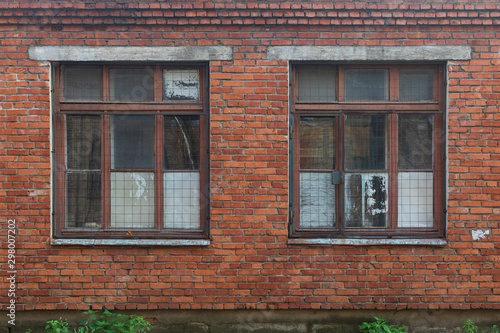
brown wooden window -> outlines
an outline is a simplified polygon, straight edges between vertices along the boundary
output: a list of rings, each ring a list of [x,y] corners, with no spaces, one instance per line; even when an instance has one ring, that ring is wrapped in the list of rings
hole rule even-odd
[[[363,237],[387,238],[410,237],[442,237],[444,233],[444,139],[443,67],[436,65],[401,66],[371,65],[362,66],[321,64],[297,64],[292,67],[292,152],[291,237],[302,237],[356,238]]]
[[[54,98],[55,104],[54,120],[55,146],[55,237],[75,238],[207,238],[207,118],[206,67],[202,65],[177,66],[157,64],[151,65],[120,65],[54,64],[55,88]]]

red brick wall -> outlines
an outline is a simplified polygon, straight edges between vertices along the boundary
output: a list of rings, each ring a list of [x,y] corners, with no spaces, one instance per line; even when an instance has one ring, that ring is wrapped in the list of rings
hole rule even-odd
[[[500,6],[479,1],[427,4],[334,3],[318,2],[299,3],[235,1],[180,3],[90,1],[86,3],[19,1],[0,4],[0,201],[2,256],[6,254],[7,218],[18,221],[18,304],[23,310],[108,308],[115,309],[437,309],[500,309],[500,112]],[[233,47],[234,60],[210,62],[210,131],[211,245],[206,247],[152,247],[148,248],[61,246],[50,246],[50,120],[48,63],[28,60],[27,48],[34,45],[141,46],[218,45]],[[472,61],[453,61],[449,67],[449,158],[448,245],[443,248],[419,246],[288,246],[288,62],[265,59],[267,47],[276,45],[362,45],[366,46],[435,45],[468,45],[472,47]],[[471,230],[490,229],[490,235],[483,240],[472,240]],[[7,279],[3,276],[0,290],[8,289]],[[1,292],[0,302],[7,305],[7,293]]]

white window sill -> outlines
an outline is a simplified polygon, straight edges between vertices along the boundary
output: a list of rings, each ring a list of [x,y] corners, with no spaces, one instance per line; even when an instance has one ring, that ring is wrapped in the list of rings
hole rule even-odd
[[[91,246],[206,246],[210,245],[210,240],[206,239],[51,239],[51,245],[68,245]]]
[[[414,246],[428,246],[443,247],[447,245],[446,239],[374,239],[376,238],[370,239],[316,239],[296,238],[293,239],[288,239],[288,244],[293,245],[349,245],[356,246],[379,245],[396,245],[403,246],[407,245]]]

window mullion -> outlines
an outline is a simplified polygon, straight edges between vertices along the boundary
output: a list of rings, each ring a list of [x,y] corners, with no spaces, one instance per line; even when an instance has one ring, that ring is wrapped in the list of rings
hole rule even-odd
[[[154,69],[154,101],[157,102],[162,102],[163,99],[162,72],[161,68],[157,65]]]
[[[155,119],[155,132],[154,139],[155,169],[154,173],[155,185],[155,229],[159,230],[163,229],[163,221],[164,217],[163,202],[163,163],[164,160],[163,155],[163,133],[164,129],[163,122],[163,115],[156,114]]]
[[[110,199],[111,193],[110,188],[111,184],[110,165],[110,158],[111,154],[110,149],[110,115],[101,115],[102,123],[102,145],[101,156],[102,166],[101,164],[102,172],[102,193],[103,191],[102,200],[102,224],[104,230],[110,230]]]
[[[389,100],[392,102],[397,102],[399,99],[399,72],[398,68],[392,67],[391,69],[390,67],[389,80],[389,85],[390,91]]]
[[[336,208],[337,224],[340,231],[341,236],[345,238],[345,227],[344,212],[345,180],[344,157],[344,145],[345,137],[344,133],[345,129],[345,123],[346,115],[342,112],[337,118],[337,126],[338,130],[336,135],[337,143],[337,148],[338,156],[336,159],[336,169],[339,170],[342,179],[341,184],[337,187],[336,192],[337,196],[336,201],[337,206]]]
[[[338,69],[338,86],[337,84],[338,93],[337,91],[338,97],[338,101],[340,102],[344,102],[345,100],[345,87],[344,72],[344,68],[343,66],[339,66]]]
[[[393,230],[397,229],[398,217],[398,118],[397,114],[389,114],[389,133],[388,137],[389,145],[388,144],[389,164],[389,223],[390,229]]]
[[[109,101],[109,67],[107,66],[103,66],[102,72],[103,74],[102,82],[102,86],[103,92],[102,90],[103,101]]]

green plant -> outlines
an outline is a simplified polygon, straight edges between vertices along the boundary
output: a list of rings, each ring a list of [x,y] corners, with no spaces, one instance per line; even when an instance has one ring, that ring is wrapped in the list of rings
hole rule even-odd
[[[68,323],[64,321],[60,320],[50,320],[52,321],[48,321],[46,326],[45,327],[45,333],[69,333],[72,331],[71,330]]]
[[[79,325],[84,325],[83,328],[88,328],[88,331],[83,331],[82,333],[124,333],[142,333],[150,330],[150,323],[146,322],[143,317],[131,315],[113,314],[106,309],[101,315],[94,311],[88,311],[84,313],[89,314],[89,318],[82,321]]]
[[[374,316],[375,321],[373,322],[364,322],[360,325],[359,332],[364,333],[404,333],[405,331],[405,327],[394,327],[386,323],[386,320],[375,317]]]
[[[497,325],[493,325],[490,330],[487,330],[479,331],[479,329],[474,323],[472,320],[468,320],[463,324],[462,328],[458,328],[456,332],[463,333],[489,333],[487,332],[495,333],[499,333],[499,329]]]
[[[95,311],[89,311],[85,312],[89,317],[80,322],[79,327],[72,329],[67,322],[60,320],[54,320],[48,321],[45,329],[45,333],[125,333],[143,333],[149,331],[151,324],[145,321],[143,317],[131,315],[114,314],[106,310],[101,314],[99,314]]]

